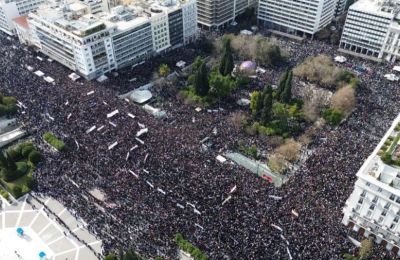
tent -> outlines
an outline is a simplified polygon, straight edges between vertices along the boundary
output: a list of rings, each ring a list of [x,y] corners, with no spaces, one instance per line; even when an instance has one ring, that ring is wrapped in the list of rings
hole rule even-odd
[[[398,78],[395,74],[387,74],[383,76],[385,77],[385,78],[390,81],[397,81],[399,80],[399,76]]]
[[[334,58],[335,62],[342,63],[346,62],[348,60],[343,56],[337,56]]]
[[[242,35],[250,36],[253,35],[253,32],[248,30],[241,30],[240,33]]]
[[[55,80],[51,77],[47,76],[48,77],[44,77],[44,80],[49,83],[53,83],[54,81]]]
[[[44,259],[46,256],[45,252],[41,251],[39,254],[40,259]]]
[[[185,67],[186,63],[187,62],[185,62],[181,60],[177,62],[176,65],[177,67],[181,69]]]
[[[393,69],[394,71],[399,72],[400,72],[400,66],[394,66]]]
[[[145,103],[146,102],[152,98],[152,93],[148,90],[142,90],[136,89],[138,90],[134,90],[130,95],[130,99],[135,102],[141,104]]]
[[[42,71],[38,70],[34,72],[34,74],[40,77],[44,76],[44,73]]]
[[[96,80],[99,82],[103,82],[109,78],[105,75],[101,75],[103,76],[98,77]]]
[[[68,77],[73,81],[75,81],[79,79],[81,77],[75,73],[71,73]]]

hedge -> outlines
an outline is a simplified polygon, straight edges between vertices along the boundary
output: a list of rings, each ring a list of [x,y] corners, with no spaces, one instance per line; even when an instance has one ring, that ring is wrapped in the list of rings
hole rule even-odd
[[[28,159],[31,163],[35,165],[41,161],[42,157],[40,153],[38,151],[34,150],[29,153]]]
[[[175,240],[178,246],[181,250],[186,252],[190,254],[195,260],[207,260],[208,258],[208,256],[202,252],[199,248],[195,247],[189,242],[183,238],[183,236],[179,233],[175,235]]]
[[[59,151],[63,151],[65,148],[65,143],[57,138],[55,135],[49,132],[47,132],[43,135],[43,139],[57,150]]]

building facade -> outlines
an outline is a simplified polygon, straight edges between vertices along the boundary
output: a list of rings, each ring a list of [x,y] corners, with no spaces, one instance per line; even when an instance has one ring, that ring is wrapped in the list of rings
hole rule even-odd
[[[382,243],[389,250],[394,250],[398,252],[398,256],[400,256],[400,224],[400,163],[399,159],[400,151],[399,141],[400,137],[400,114],[396,119],[387,133],[373,152],[364,163],[357,173],[357,180],[355,183],[354,189],[347,201],[343,210],[344,215],[342,221],[343,224],[350,226],[356,231],[362,232],[365,237],[373,237],[377,243]]]
[[[340,50],[350,54],[354,54],[360,56],[377,60],[385,59],[393,62],[400,57],[400,2],[396,2],[388,0],[360,0],[350,6],[344,27],[340,43]]]
[[[198,23],[202,26],[210,29],[213,28],[217,28],[223,26],[232,22],[235,20],[235,17],[241,14],[248,8],[255,7],[256,5],[256,0],[197,0],[198,19]]]
[[[157,54],[189,43],[196,39],[197,33],[196,4],[195,0],[191,0],[184,3],[177,1],[165,1],[148,3],[143,1],[132,6],[119,6],[112,8],[110,12],[102,12],[92,13],[91,7],[81,2],[75,2],[58,6],[48,5],[43,5],[33,12],[29,14],[28,23],[32,37],[29,44],[34,45],[42,52],[87,79],[93,79],[111,71],[127,66],[137,64]]]
[[[343,14],[345,11],[348,0],[338,0],[337,3],[335,11],[335,16],[337,17]]]
[[[45,0],[0,0],[0,29],[4,32],[9,35],[13,35],[16,33],[13,21],[14,18],[21,16],[26,15],[30,12],[37,9],[39,5],[45,3]]]
[[[283,0],[279,1],[273,0],[259,0],[258,11],[258,18],[260,22],[272,30],[303,36],[306,35],[313,35],[320,30],[330,24],[334,16],[337,0]]]

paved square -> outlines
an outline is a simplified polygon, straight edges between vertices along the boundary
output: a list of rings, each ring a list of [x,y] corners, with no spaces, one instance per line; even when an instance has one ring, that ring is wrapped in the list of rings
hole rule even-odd
[[[46,260],[90,260],[98,259],[95,254],[102,254],[102,243],[94,236],[88,232],[84,225],[74,218],[62,204],[50,198],[42,197],[32,197],[28,195],[16,202],[10,205],[4,201],[1,209],[0,206],[0,259],[15,260],[30,260],[39,259],[39,253],[42,251],[46,253]],[[73,234],[68,230],[59,224],[53,214],[69,224]],[[77,240],[74,235],[83,240],[91,246],[95,253],[89,248]],[[22,237],[17,234],[16,230],[19,226],[25,231]],[[45,204],[47,208],[46,212],[41,202]],[[78,223],[81,228],[76,228]]]

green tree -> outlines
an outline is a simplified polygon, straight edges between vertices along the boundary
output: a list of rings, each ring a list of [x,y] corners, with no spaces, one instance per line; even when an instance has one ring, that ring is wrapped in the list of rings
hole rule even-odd
[[[118,260],[117,256],[115,254],[111,253],[107,255],[104,259],[105,260]]]
[[[292,95],[292,90],[291,92],[292,86],[292,82],[293,72],[291,71],[289,71],[288,76],[285,83],[285,87],[280,97],[281,101],[285,103],[289,103],[291,101]]]
[[[289,71],[290,70],[286,70],[284,74],[281,77],[278,88],[276,92],[276,97],[279,99],[281,95],[285,88],[287,79],[288,79]]]
[[[169,75],[170,71],[170,69],[168,65],[166,64],[161,64],[159,67],[159,75],[162,77],[167,77],[165,76]]]
[[[192,71],[195,72],[198,70],[204,61],[200,56],[197,56],[195,60],[192,65]]]
[[[17,185],[13,187],[12,191],[14,196],[17,198],[21,196],[22,196],[22,188],[19,186]]]
[[[369,239],[365,239],[361,241],[361,246],[359,251],[359,255],[360,259],[364,259],[368,258],[371,254],[373,250],[373,241],[370,237]]]
[[[250,109],[253,116],[255,119],[260,112],[262,107],[262,103],[260,102],[261,98],[261,93],[258,91],[254,91],[251,93],[250,104]]]
[[[221,74],[224,76],[230,75],[233,70],[234,66],[233,56],[231,48],[231,41],[228,37],[224,42],[224,50],[222,58],[220,63],[219,70],[220,74]]]
[[[270,85],[266,87],[265,96],[264,95],[263,105],[261,117],[262,123],[265,125],[269,123],[271,121],[272,117],[272,109],[273,101],[272,92],[272,88]]]
[[[283,132],[287,131],[288,127],[288,113],[284,104],[277,102],[276,101],[273,105],[272,109],[273,113],[273,117],[276,118],[276,124],[280,131]]]
[[[200,96],[205,96],[208,94],[210,87],[209,88],[208,75],[206,65],[204,62],[200,65],[198,72],[197,70],[194,84],[195,93]]]
[[[237,86],[235,80],[228,76],[224,76],[220,74],[216,71],[213,71],[210,76],[209,83],[211,87],[211,91],[213,95],[220,98],[225,97],[232,93],[232,91],[236,89]]]
[[[323,113],[323,117],[328,124],[333,125],[339,125],[342,120],[344,115],[343,114],[342,112],[333,108],[328,108],[330,109],[326,109]]]

